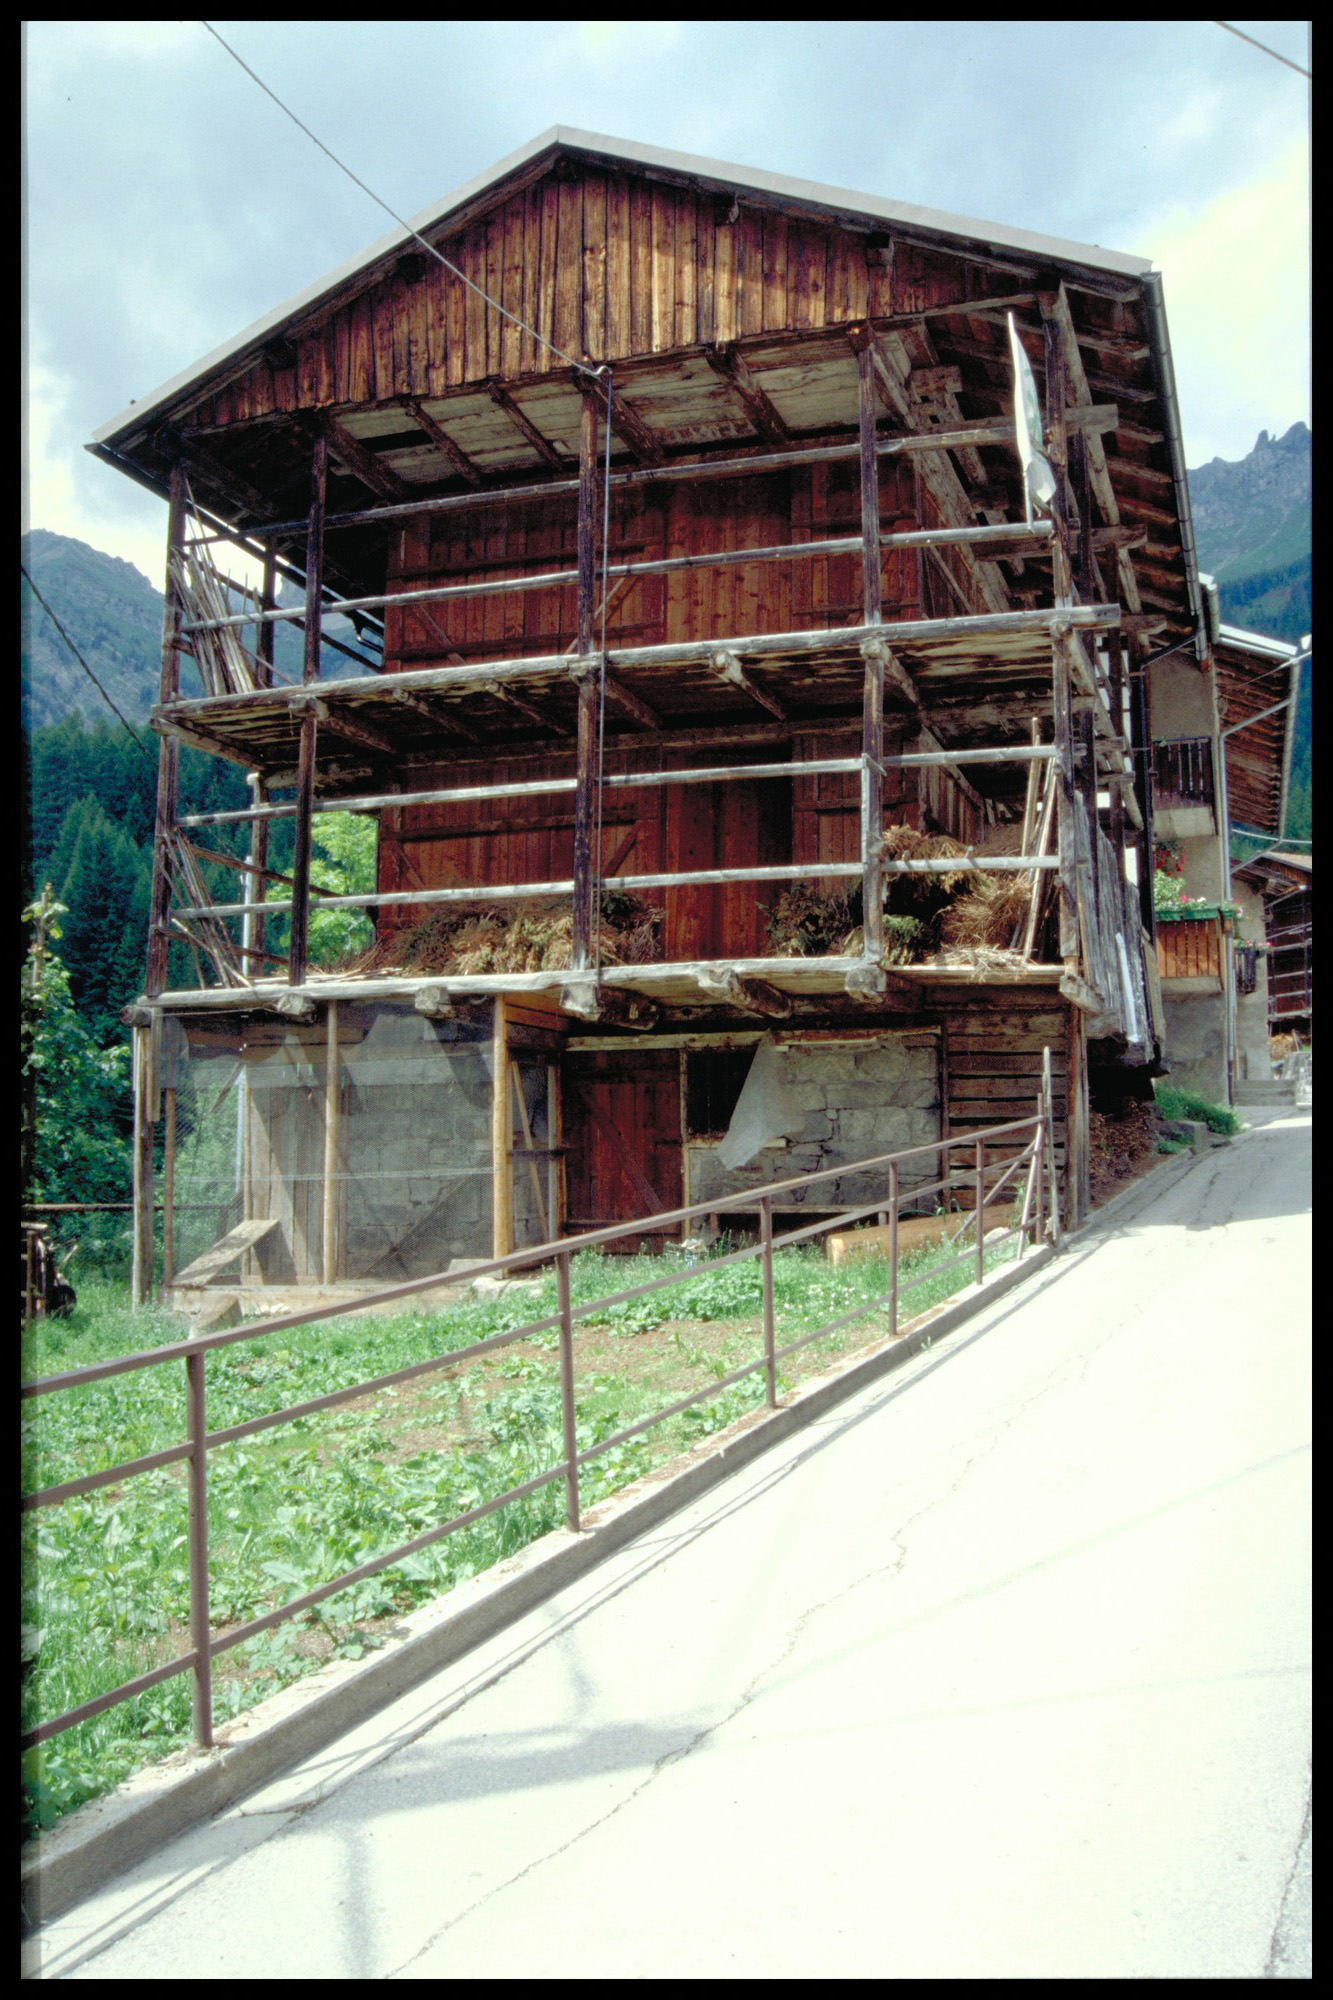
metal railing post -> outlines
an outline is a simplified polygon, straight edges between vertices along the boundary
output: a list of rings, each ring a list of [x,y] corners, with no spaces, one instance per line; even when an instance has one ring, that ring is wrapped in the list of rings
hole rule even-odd
[[[889,1237],[891,1272],[890,1303],[890,1336],[896,1339],[898,1328],[898,1306],[899,1274],[898,1263],[900,1194],[898,1162],[894,1159],[889,1166]]]
[[[975,1201],[976,1223],[976,1280],[979,1286],[984,1278],[984,1211],[985,1195],[984,1190],[985,1144],[979,1139],[976,1144],[976,1178]]]
[[[556,1264],[558,1308],[560,1316],[559,1352],[560,1360],[563,1436],[567,1498],[566,1511],[567,1525],[571,1532],[580,1531],[580,1509],[576,1435],[573,1365],[573,1325],[570,1280],[570,1251],[563,1250],[557,1254]]]
[[[763,1289],[763,1329],[765,1364],[766,1397],[768,1408],[776,1408],[775,1316],[774,1305],[772,1199],[766,1196],[761,1199],[762,1281]]]
[[[188,1435],[191,1448],[188,1480],[191,1641],[195,1656],[193,1702],[193,1719],[196,1744],[203,1750],[213,1747],[213,1721],[210,1637],[210,1589],[208,1545],[205,1354],[193,1352],[186,1357],[187,1379]]]

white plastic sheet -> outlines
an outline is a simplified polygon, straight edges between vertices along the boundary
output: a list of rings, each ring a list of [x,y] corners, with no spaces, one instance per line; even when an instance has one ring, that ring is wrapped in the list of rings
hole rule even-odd
[[[718,1158],[728,1170],[746,1166],[766,1146],[801,1130],[806,1115],[786,1080],[781,1053],[771,1035],[760,1041],[727,1132],[718,1149]]]

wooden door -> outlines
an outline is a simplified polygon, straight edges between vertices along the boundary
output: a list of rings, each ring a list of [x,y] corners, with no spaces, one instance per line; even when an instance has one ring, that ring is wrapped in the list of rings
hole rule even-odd
[[[561,1074],[568,1207],[566,1227],[569,1233],[603,1227],[678,1207],[682,1200],[679,1057],[675,1050],[631,1049],[565,1057]],[[663,1234],[647,1230],[615,1247],[627,1250],[660,1246]]]

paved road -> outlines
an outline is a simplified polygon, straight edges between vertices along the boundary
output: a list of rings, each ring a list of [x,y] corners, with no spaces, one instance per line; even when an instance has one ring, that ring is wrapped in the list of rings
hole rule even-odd
[[[1147,1210],[991,1308],[985,1317],[670,1522],[365,1730],[171,1848],[54,1928],[45,1941],[47,1977],[835,1976],[1020,1977],[1309,1975],[1310,1113],[1267,1117],[1231,1148],[1209,1152]]]

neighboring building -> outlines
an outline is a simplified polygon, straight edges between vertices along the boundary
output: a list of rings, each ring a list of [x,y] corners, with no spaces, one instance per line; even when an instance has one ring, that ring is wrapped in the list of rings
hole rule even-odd
[[[1279,836],[1285,821],[1300,658],[1295,646],[1233,627],[1215,624],[1212,644],[1202,660],[1178,653],[1152,668],[1151,699],[1154,746],[1154,822],[1159,870],[1172,880],[1172,896],[1157,908],[1157,960],[1166,1017],[1166,1039],[1172,1081],[1195,1089],[1216,1102],[1230,1104],[1237,1081],[1268,1078],[1266,971],[1261,964],[1265,922],[1262,901],[1244,881],[1235,881],[1229,858],[1233,830]],[[1205,604],[1214,600],[1205,578]]]
[[[1237,1074],[1266,1081],[1272,1072],[1265,1064],[1274,1036],[1292,1036],[1308,1047],[1312,1039],[1312,856],[1275,850],[1259,853],[1232,871],[1235,892],[1245,911],[1242,934],[1254,947],[1256,978],[1251,987],[1249,963],[1238,974],[1237,989],[1247,1031],[1242,1038],[1242,1055],[1249,1058]]]
[[[1067,1214],[1087,1206],[1088,1045],[1150,1071],[1160,1035],[1142,948],[1152,926],[1151,700],[1173,734],[1217,736],[1173,690],[1212,686],[1161,282],[1142,258],[557,129],[417,222],[469,285],[400,231],[101,430],[92,449],[172,501],[153,920],[137,1029],[138,1289],[147,1289],[154,1126],[222,1117],[213,1234],[244,1218],[251,1273],[272,1281],[394,1278],[839,1163],[830,1208],[868,1199],[859,1159],[1030,1112],[1050,1052]],[[957,836],[1001,879],[1039,886],[997,948],[908,953],[881,916],[885,891],[921,878],[920,834]],[[312,812],[339,807],[376,818],[375,948],[359,966],[309,967]],[[187,744],[253,772],[252,846],[230,895],[206,886],[227,834],[220,816],[176,814],[175,761]],[[522,905],[563,919],[564,965],[545,923],[521,972],[495,921],[450,971],[422,970],[423,917]],[[1055,516],[1029,518],[1014,432],[1009,315],[1041,387]],[[859,894],[866,920],[817,957],[774,930],[776,898],[792,887]],[[306,682],[276,684],[270,639],[280,578],[306,583]],[[759,1043],[780,1050],[761,1151],[722,1145]],[[266,584],[246,624],[229,615],[208,555],[229,537],[267,559]],[[265,831],[280,816],[296,825],[291,881],[273,882]],[[198,983],[168,987],[168,945],[194,940]],[[346,678],[320,677],[320,643],[331,635],[359,659]]]

